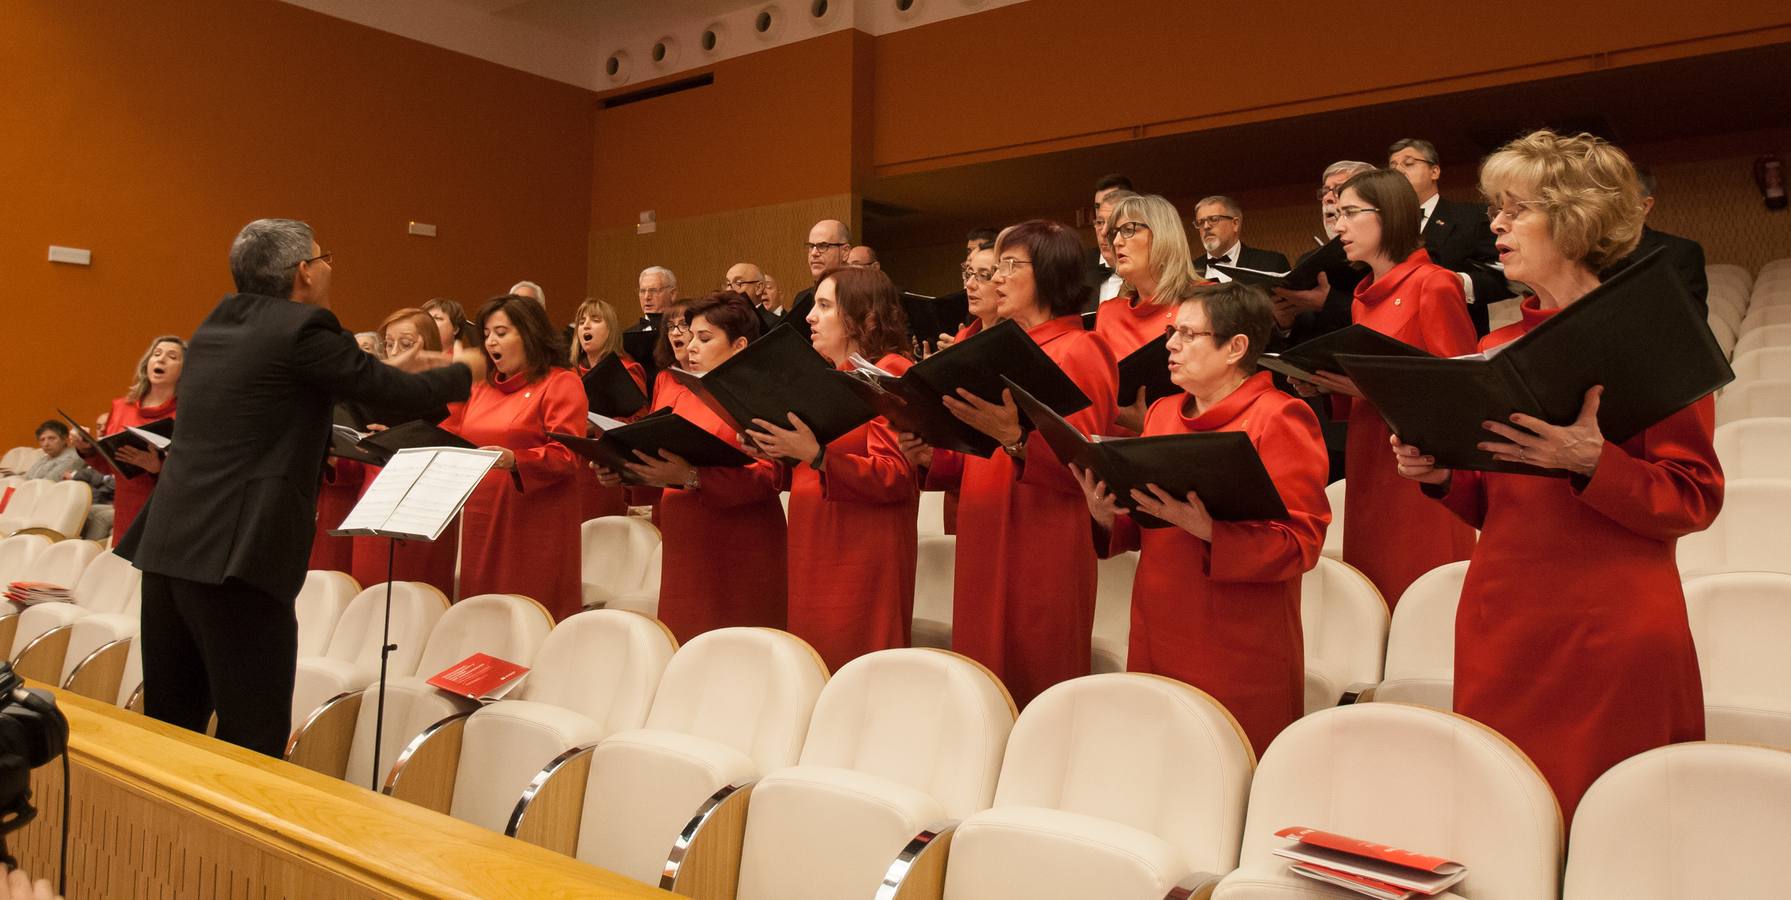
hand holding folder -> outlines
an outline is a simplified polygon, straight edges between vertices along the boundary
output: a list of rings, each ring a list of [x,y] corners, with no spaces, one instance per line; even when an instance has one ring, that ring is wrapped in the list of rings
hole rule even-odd
[[[590,420],[597,433],[595,439],[550,432],[548,436],[619,477],[626,483],[640,485],[650,483],[629,467],[640,462],[639,452],[652,459],[661,459],[661,452],[673,453],[694,467],[737,467],[752,464],[752,459],[735,447],[667,409],[662,409],[632,423],[624,423],[595,414],[590,414]]]
[[[698,374],[672,368],[671,376],[706,404],[737,433],[746,434],[760,418],[786,428],[792,412],[810,428],[821,445],[826,445],[877,416],[865,384],[834,368],[788,323],[778,326],[707,373]]]

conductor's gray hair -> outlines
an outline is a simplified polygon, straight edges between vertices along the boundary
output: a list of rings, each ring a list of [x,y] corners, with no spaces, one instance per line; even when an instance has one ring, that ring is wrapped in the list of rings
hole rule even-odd
[[[298,263],[310,258],[314,235],[310,226],[304,222],[287,219],[258,219],[243,227],[233,242],[229,259],[232,276],[238,292],[287,299],[291,296]]]
[[[666,286],[675,289],[677,286],[677,280],[675,274],[670,270],[664,267],[658,266],[651,266],[641,271],[639,278],[645,278],[650,275],[655,275],[662,276],[666,282]]]

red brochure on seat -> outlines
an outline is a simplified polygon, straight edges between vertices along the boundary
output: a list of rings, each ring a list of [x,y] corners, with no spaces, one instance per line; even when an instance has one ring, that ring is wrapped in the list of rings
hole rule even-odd
[[[1309,828],[1296,826],[1279,830],[1276,834],[1295,842],[1274,852],[1299,864],[1293,868],[1297,873],[1338,884],[1371,896],[1400,896],[1394,891],[1409,891],[1424,895],[1438,894],[1466,877],[1466,867],[1452,860]]]
[[[530,668],[481,653],[475,654],[428,679],[427,683],[454,695],[481,701],[496,701],[512,690]]]

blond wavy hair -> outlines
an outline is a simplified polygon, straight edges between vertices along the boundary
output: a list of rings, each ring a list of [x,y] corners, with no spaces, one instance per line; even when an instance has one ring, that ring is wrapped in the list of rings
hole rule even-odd
[[[1133,195],[1116,202],[1107,221],[1110,232],[1120,223],[1129,220],[1141,221],[1151,232],[1150,267],[1158,275],[1158,284],[1151,302],[1157,305],[1167,305],[1179,302],[1187,296],[1190,289],[1200,281],[1193,269],[1193,257],[1185,230],[1176,207],[1161,195]],[[1137,294],[1136,287],[1127,282],[1122,293]]]
[[[1633,253],[1639,242],[1644,221],[1643,194],[1635,167],[1623,150],[1592,134],[1561,135],[1545,128],[1512,141],[1483,160],[1478,189],[1496,207],[1518,202],[1534,203],[1545,213],[1551,235],[1561,254],[1599,272]]]

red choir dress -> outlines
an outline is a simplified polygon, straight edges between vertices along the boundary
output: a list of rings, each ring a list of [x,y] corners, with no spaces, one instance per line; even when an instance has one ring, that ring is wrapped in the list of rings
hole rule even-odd
[[[880,417],[827,444],[823,473],[804,463],[793,467],[788,522],[788,630],[812,644],[832,671],[864,653],[910,645],[916,563],[918,489],[915,470],[902,453],[897,433]],[[899,376],[913,364],[909,359],[891,353],[876,362],[879,367]]]
[[[1374,405],[1365,399],[1336,397],[1337,407],[1347,409],[1346,491],[1343,559],[1366,575],[1380,591],[1390,610],[1413,580],[1436,567],[1468,558],[1474,547],[1475,532],[1427,500],[1416,482],[1400,477],[1389,444],[1390,431]],[[1440,357],[1475,353],[1476,335],[1466,307],[1461,281],[1455,273],[1431,263],[1427,252],[1418,250],[1379,279],[1370,274],[1354,290],[1353,321]]]
[[[626,515],[629,504],[626,487],[605,488],[598,479],[594,467],[588,463],[583,463],[575,477],[578,485],[581,522],[600,517]],[[644,394],[647,388],[643,368],[624,353],[621,357],[624,368]],[[576,367],[577,374],[582,378],[591,367],[581,365]],[[633,421],[635,416],[623,417],[622,421]]]
[[[389,538],[361,536],[352,538],[350,575],[364,588],[389,581],[412,581],[432,585],[452,601],[468,595],[456,592],[455,577],[461,549],[462,519],[458,516],[434,542],[399,540],[394,548]],[[381,467],[354,462],[363,472],[356,488],[356,499],[365,494],[379,474]],[[464,403],[448,403],[449,420],[462,413]]]
[[[681,644],[702,633],[723,627],[759,626],[783,629],[787,623],[786,569],[788,552],[785,516],[779,497],[784,475],[780,464],[758,459],[746,467],[706,467],[699,469],[698,489],[665,488],[661,502],[662,566],[659,615]],[[738,435],[697,397],[686,390],[672,396],[670,410],[738,448]]]
[[[688,390],[671,376],[669,371],[663,369],[656,373],[650,400],[652,412],[672,408],[679,396],[689,394]],[[629,486],[625,488],[629,506],[650,506],[650,521],[657,527],[661,526],[661,503],[663,492],[661,488],[642,486]]]
[[[355,460],[332,457],[327,460],[327,471],[318,495],[315,533],[308,568],[315,570],[332,570],[352,574],[354,541],[352,537],[331,536],[329,532],[340,524],[358,501],[366,475],[366,465]]]
[[[952,486],[944,490],[942,533],[946,535],[957,535],[956,526],[959,492],[956,486],[956,474],[959,470],[957,461],[950,461],[945,464],[954,474],[949,481]],[[982,331],[984,326],[981,318],[974,318],[954,335],[954,344]],[[950,451],[938,451],[940,455]],[[939,466],[937,459],[933,465]],[[922,488],[934,490],[939,488]],[[923,478],[923,482],[931,479]]]
[[[1317,418],[1307,403],[1275,389],[1270,373],[1258,371],[1212,409],[1191,417],[1191,398],[1182,393],[1156,401],[1146,414],[1144,435],[1243,431],[1255,446],[1290,515],[1286,520],[1214,523],[1212,541],[1199,539],[1177,527],[1142,529],[1123,512],[1114,522],[1108,552],[1141,549],[1132,596],[1128,670],[1174,677],[1211,694],[1235,716],[1259,756],[1280,731],[1304,713],[1304,657],[1300,612],[1302,575],[1316,564],[1331,515],[1324,491],[1329,464]]]
[[[147,500],[156,483],[156,474],[145,472],[131,478],[115,477],[114,520],[111,540],[113,547],[128,529]],[[172,397],[164,403],[153,407],[145,407],[121,397],[112,400],[102,437],[118,433],[128,427],[137,427],[175,416],[178,397]],[[83,455],[90,465],[102,466],[105,473],[116,475],[102,460],[97,450]]]
[[[999,449],[990,459],[938,453],[928,484],[943,486],[954,481],[960,486],[953,608],[953,649],[983,663],[1000,678],[1020,706],[1053,684],[1089,673],[1096,576],[1096,560],[1091,523],[1079,483],[1035,431],[1027,437],[1023,464]],[[1087,434],[1106,434],[1113,424],[1117,378],[1115,357],[1103,338],[1083,329],[1079,315],[1052,318],[1027,332],[1093,403],[1067,420]]]
[[[1141,298],[1135,295],[1122,295],[1102,302],[1097,309],[1094,330],[1107,341],[1117,359],[1122,359],[1152,341],[1164,335],[1165,329],[1173,324],[1176,309],[1174,305],[1155,305],[1147,298]],[[1109,432],[1116,436],[1130,436],[1134,433],[1128,428],[1116,425]],[[1134,396],[1117,398],[1121,406],[1131,405],[1138,398]]]
[[[1676,539],[1709,526],[1721,508],[1724,480],[1712,443],[1714,402],[1707,396],[1623,443],[1606,442],[1592,478],[1561,478],[1456,470],[1447,486],[1429,489],[1468,524],[1483,529],[1465,580],[1456,619],[1454,709],[1499,731],[1526,752],[1552,785],[1567,823],[1590,783],[1615,763],[1651,748],[1704,738],[1704,709],[1700,673],[1676,561]],[[1517,339],[1554,314],[1529,297],[1522,306],[1522,320],[1482,339],[1486,349]]]
[[[530,382],[520,375],[499,381],[489,379],[475,384],[465,406],[442,425],[476,445],[505,447],[513,453],[520,490],[511,470],[491,469],[464,507],[460,583],[462,597],[493,593],[521,594],[542,603],[558,622],[582,610],[579,500],[570,480],[583,468],[572,450],[546,436],[548,432],[582,434],[587,420],[587,403],[580,378],[567,369],[554,368],[544,377]]]

